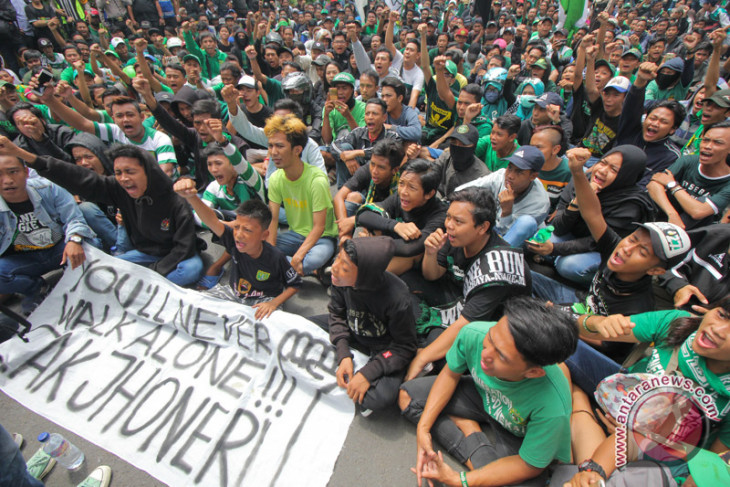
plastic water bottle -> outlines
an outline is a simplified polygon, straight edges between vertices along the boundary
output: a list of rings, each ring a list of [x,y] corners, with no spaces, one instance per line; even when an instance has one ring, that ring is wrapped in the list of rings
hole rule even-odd
[[[46,453],[57,461],[61,465],[70,470],[75,470],[81,467],[84,461],[85,457],[82,451],[77,447],[67,440],[60,434],[44,432],[38,436],[38,440],[43,444],[43,449]]]
[[[536,233],[530,240],[537,243],[542,243],[547,242],[550,238],[555,229],[552,225],[539,229]]]

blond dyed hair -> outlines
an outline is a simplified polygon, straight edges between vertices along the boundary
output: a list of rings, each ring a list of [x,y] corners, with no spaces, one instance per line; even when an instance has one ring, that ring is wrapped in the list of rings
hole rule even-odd
[[[283,116],[279,115],[274,115],[267,120],[264,129],[264,133],[268,138],[277,133],[283,133],[292,146],[300,146],[304,148],[308,142],[307,127],[299,118],[292,114],[288,114]]]

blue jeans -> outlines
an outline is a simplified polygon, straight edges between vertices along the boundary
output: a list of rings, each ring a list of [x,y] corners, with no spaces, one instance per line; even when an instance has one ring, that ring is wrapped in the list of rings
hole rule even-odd
[[[0,294],[7,294],[18,293],[28,296],[36,294],[41,288],[43,281],[41,276],[51,271],[59,269],[65,246],[65,242],[61,241],[51,248],[20,253],[0,257]]]
[[[181,286],[186,286],[194,283],[198,281],[203,271],[203,261],[197,253],[192,257],[178,263],[176,269],[164,276],[169,280],[175,284]],[[148,266],[157,262],[163,257],[154,256],[143,253],[137,250],[131,250],[123,254],[116,256],[123,260],[145,266]]]
[[[546,300],[552,301],[555,304],[573,304],[579,301],[575,290],[537,272],[531,272],[532,282],[532,292],[533,296]]]
[[[564,362],[569,369],[572,381],[591,397],[598,385],[604,378],[619,372],[622,368],[619,364],[590,346],[584,342],[579,340],[576,352]]]
[[[334,254],[336,245],[334,237],[321,237],[309,251],[304,258],[302,264],[304,275],[311,275],[318,269],[327,263]],[[286,255],[290,257],[294,255],[306,238],[292,231],[278,233],[276,247]]]
[[[556,257],[554,263],[557,272],[563,277],[571,281],[584,286],[588,286],[592,280],[600,265],[601,257],[598,252],[587,252],[583,253]],[[569,233],[561,236],[553,235],[550,240],[554,243],[569,241],[576,239],[573,235]]]
[[[0,485],[5,486],[30,487],[43,487],[44,483],[34,478],[28,473],[25,461],[19,449],[13,440],[12,436],[0,424]]]
[[[346,164],[340,158],[339,154],[332,151],[331,147],[328,146],[321,149],[328,151],[334,158],[336,163],[337,187],[339,190],[347,181],[352,175],[349,171]],[[349,151],[354,149],[353,145],[346,143],[341,143],[336,146],[341,151]]]
[[[513,247],[521,248],[524,244],[524,241],[532,237],[536,233],[538,226],[537,222],[534,217],[527,215],[522,215],[515,220],[507,231],[501,236],[505,241]]]

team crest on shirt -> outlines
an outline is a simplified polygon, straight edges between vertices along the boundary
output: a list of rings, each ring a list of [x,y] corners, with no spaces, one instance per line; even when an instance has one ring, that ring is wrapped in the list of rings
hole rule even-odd
[[[170,225],[170,223],[169,218],[162,219],[160,229],[163,231],[169,231]]]
[[[259,281],[266,281],[270,277],[270,273],[262,271],[263,270],[258,270],[256,275],[256,279]]]
[[[526,423],[525,419],[513,408],[510,408],[509,411],[510,418],[512,422],[518,425],[524,426]]]
[[[241,295],[246,295],[250,292],[252,288],[251,283],[246,280],[242,278],[240,278],[238,283],[237,290],[240,296]]]

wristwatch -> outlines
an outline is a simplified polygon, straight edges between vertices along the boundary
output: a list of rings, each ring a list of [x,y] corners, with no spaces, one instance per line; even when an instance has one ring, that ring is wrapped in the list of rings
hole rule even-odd
[[[665,189],[668,191],[670,191],[675,188],[678,184],[676,181],[671,181],[665,185]]]
[[[581,472],[585,471],[594,472],[600,475],[604,481],[607,480],[607,476],[602,466],[591,459],[587,459],[581,463],[578,467],[578,471]]]
[[[72,242],[79,244],[82,244],[83,242],[83,237],[82,237],[78,235],[73,235],[69,237],[69,241]]]

